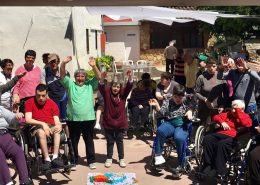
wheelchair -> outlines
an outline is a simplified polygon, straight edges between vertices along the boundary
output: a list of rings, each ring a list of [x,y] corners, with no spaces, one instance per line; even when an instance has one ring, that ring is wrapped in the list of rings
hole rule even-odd
[[[63,129],[61,132],[60,147],[58,157],[62,159],[63,161],[64,166],[61,168],[53,168],[49,170],[45,171],[42,170],[43,158],[41,151],[39,142],[37,136],[31,134],[32,128],[32,126],[24,124],[22,124],[21,128],[21,132],[19,133],[21,140],[21,145],[23,149],[25,154],[30,176],[37,175],[43,175],[56,172],[60,172],[60,170],[64,170],[65,173],[70,174],[71,170],[72,167],[76,165],[74,161],[73,163],[74,155],[71,144],[68,140],[64,131]],[[53,143],[52,138],[47,138],[48,151],[52,150]]]
[[[247,163],[248,153],[250,148],[252,144],[252,141],[250,132],[248,128],[242,127],[237,128],[237,134],[233,141],[231,153],[230,158],[227,162],[226,165],[227,171],[226,178],[224,179],[217,179],[217,177],[213,177],[203,173],[201,171],[203,167],[203,147],[202,145],[203,139],[205,135],[217,131],[215,130],[219,128],[215,124],[212,124],[204,126],[199,126],[196,133],[195,140],[195,150],[194,148],[196,162],[198,166],[198,172],[195,173],[195,175],[198,179],[199,180],[203,180],[203,179],[208,177],[213,178],[219,183],[223,185],[229,184],[234,185],[238,185],[242,183],[244,184],[248,184],[249,178],[248,168]]]
[[[150,109],[147,122],[145,124],[144,122],[144,127],[141,131],[144,136],[149,136],[154,137],[152,136],[156,133],[157,127],[155,119],[155,111],[153,107],[151,106],[148,108]],[[135,128],[136,130],[135,125],[139,124],[141,123],[134,124],[132,121],[132,114],[131,110],[130,110],[127,105],[127,110],[126,108],[128,121],[129,124],[128,135],[131,137],[130,135],[136,133]],[[140,117],[139,120],[140,122]]]
[[[187,124],[188,136],[184,147],[186,148],[185,150],[185,154],[182,154],[185,156],[184,169],[184,173],[188,174],[192,172],[193,170],[193,166],[192,161],[194,157],[194,145],[192,139],[192,132],[194,125],[196,128],[197,123],[200,121],[199,119],[195,117],[196,116],[194,112],[194,118]],[[172,137],[168,137],[170,138],[167,138],[163,148],[163,152],[162,155],[166,161],[168,160],[171,155],[172,151],[176,151],[176,146],[174,141]],[[160,165],[156,166],[155,163],[154,156],[155,158],[155,141],[153,144],[151,158],[149,165],[150,165],[151,170],[155,170],[159,171],[164,168],[166,168],[162,165]],[[179,174],[180,175],[175,177],[179,178],[182,174]]]
[[[21,131],[18,127],[18,129],[11,128],[8,128],[8,132],[12,137],[14,141],[15,141],[17,145],[21,147],[24,152],[25,150],[24,145],[25,147],[23,135],[22,136]],[[17,172],[16,165],[9,159],[7,159],[7,163],[9,167],[10,175],[13,181],[14,180],[15,180],[18,175],[18,170]],[[29,171],[29,168],[28,169]]]

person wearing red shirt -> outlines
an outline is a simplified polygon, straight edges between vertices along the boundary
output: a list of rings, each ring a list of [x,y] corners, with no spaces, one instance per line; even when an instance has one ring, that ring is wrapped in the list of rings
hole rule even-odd
[[[213,116],[212,121],[216,123],[221,126],[217,132],[209,134],[204,137],[203,144],[204,166],[202,172],[206,174],[212,174],[215,169],[221,179],[226,175],[226,163],[229,158],[232,147],[233,140],[236,136],[237,132],[237,128],[242,126],[248,128],[252,126],[252,121],[249,115],[244,112],[245,106],[244,101],[240,100],[233,100],[232,103],[232,110],[228,112],[221,113],[217,115]]]
[[[26,123],[30,124],[34,126],[34,132],[38,138],[44,159],[44,163],[42,167],[44,172],[52,168],[51,167],[55,168],[59,168],[63,166],[63,162],[58,157],[58,153],[60,142],[60,134],[62,127],[59,118],[59,110],[55,102],[50,99],[47,99],[47,86],[44,84],[39,84],[36,88],[36,96],[26,101],[25,106],[25,117]],[[50,137],[53,136],[54,144],[54,150],[52,158],[52,162],[49,156],[47,145],[47,137]]]

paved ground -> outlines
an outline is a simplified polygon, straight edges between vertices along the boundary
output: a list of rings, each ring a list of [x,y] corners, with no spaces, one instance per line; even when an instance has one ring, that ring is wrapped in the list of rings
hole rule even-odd
[[[151,151],[151,147],[152,141],[151,137],[139,139],[134,138],[130,140],[125,138],[125,158],[127,162],[127,168],[121,168],[118,163],[117,156],[117,151],[115,146],[113,161],[113,165],[109,168],[104,167],[104,163],[106,158],[106,139],[95,139],[95,143],[97,163],[96,162],[97,168],[96,170],[91,170],[86,166],[86,162],[84,162],[85,153],[85,149],[84,145],[83,140],[80,141],[79,148],[80,157],[84,157],[80,161],[76,171],[72,171],[70,175],[65,174],[61,173],[56,173],[49,176],[41,176],[34,179],[34,183],[43,185],[47,184],[60,185],[64,184],[77,185],[82,185],[87,183],[87,176],[89,172],[132,172],[136,173],[136,178],[140,181],[139,185],[148,185],[150,184],[157,185],[161,184],[166,185],[171,185],[174,183],[176,183],[184,185],[193,184],[190,178],[194,179],[193,175],[190,176],[184,175],[179,179],[174,179],[168,171],[163,170],[160,172],[154,173],[149,170],[149,165]],[[176,159],[173,154],[167,163],[172,166],[174,166]],[[103,138],[102,134],[97,136]]]

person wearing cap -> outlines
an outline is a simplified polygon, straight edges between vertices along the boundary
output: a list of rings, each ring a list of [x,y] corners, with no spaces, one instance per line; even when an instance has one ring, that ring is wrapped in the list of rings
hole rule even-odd
[[[205,124],[211,121],[210,119],[211,117],[219,112],[222,112],[224,107],[226,106],[226,102],[227,94],[226,84],[225,80],[221,79],[218,79],[217,64],[216,60],[212,58],[208,58],[206,68],[207,70],[197,78],[195,88],[194,87],[195,96],[199,99],[198,116],[201,120],[201,124]],[[213,93],[216,91],[218,93]],[[212,91],[213,89],[214,87],[214,91]],[[221,94],[218,92],[222,92]]]
[[[69,143],[70,142],[69,133],[68,126],[67,128],[66,121],[66,111],[68,96],[65,88],[61,82],[60,79],[60,72],[59,67],[60,59],[58,55],[54,53],[50,53],[52,54],[48,54],[46,66],[42,71],[41,76],[41,83],[46,84],[48,88],[48,94],[49,98],[53,100],[57,105],[58,106],[60,115],[59,114],[60,121],[63,125],[63,127],[68,138]],[[66,70],[66,76],[70,76],[68,72]]]
[[[16,72],[15,70],[15,75],[26,72],[26,75],[18,81],[13,90],[13,109],[15,109],[18,107],[18,103],[20,105],[19,110],[20,112],[24,112],[24,105],[25,101],[35,96],[35,91],[36,87],[41,81],[41,69],[37,66],[34,64],[36,57],[36,52],[33,50],[27,50],[25,53],[25,64],[17,68]]]
[[[87,79],[86,70],[82,69],[76,70],[74,74],[75,82],[66,75],[66,64],[72,60],[72,56],[67,56],[62,62],[60,68],[60,76],[62,83],[66,89],[68,93],[67,118],[67,123],[69,130],[72,144],[75,156],[75,162],[78,163],[78,145],[81,133],[85,142],[86,150],[86,156],[88,164],[90,169],[95,169],[95,151],[93,137],[94,134],[95,118],[93,91],[98,88],[98,82],[101,78],[101,74],[98,68],[97,68],[95,59],[92,57],[90,57],[88,62],[92,69],[95,75],[95,77],[91,79]]]
[[[199,67],[198,71],[196,75],[196,79],[202,74],[206,71],[206,61],[207,61],[209,57],[203,54],[200,54],[198,57],[199,63]]]

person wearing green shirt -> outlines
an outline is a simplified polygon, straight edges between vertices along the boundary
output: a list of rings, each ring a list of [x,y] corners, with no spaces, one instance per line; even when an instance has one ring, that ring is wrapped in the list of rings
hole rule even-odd
[[[62,82],[68,93],[67,118],[67,123],[69,130],[71,141],[75,156],[74,162],[77,164],[78,162],[78,145],[81,133],[85,142],[86,152],[86,156],[88,164],[91,169],[95,169],[95,151],[93,138],[93,134],[95,122],[95,116],[93,98],[93,92],[98,86],[98,81],[102,78],[99,69],[97,68],[95,59],[92,57],[89,58],[89,64],[92,68],[94,73],[95,73],[95,77],[91,79],[87,79],[86,72],[84,69],[80,69],[76,70],[74,74],[75,82],[66,75],[66,64],[72,60],[72,56],[67,56],[62,62],[60,68],[60,77]]]

